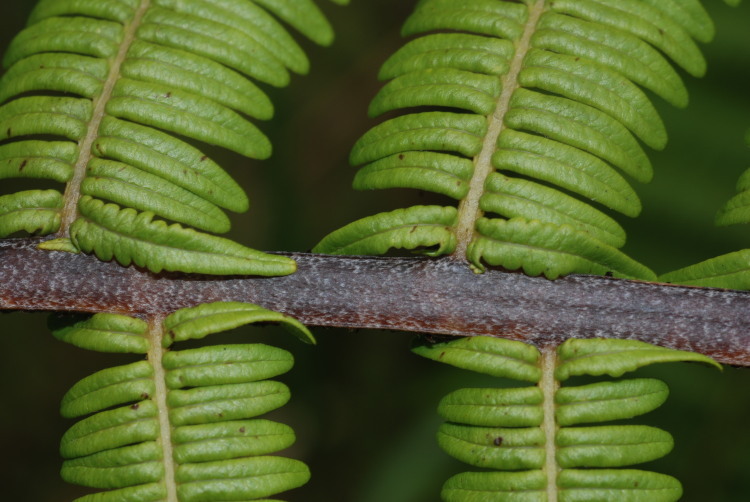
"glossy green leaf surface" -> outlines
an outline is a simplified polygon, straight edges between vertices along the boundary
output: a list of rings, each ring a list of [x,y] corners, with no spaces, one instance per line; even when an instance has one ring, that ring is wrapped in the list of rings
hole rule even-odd
[[[563,387],[555,395],[556,408],[555,413],[556,420],[560,425],[567,426],[595,422],[626,419],[652,411],[665,402],[669,393],[667,385],[656,379],[630,379],[612,382],[601,382],[575,387]]]
[[[60,225],[59,209],[62,205],[62,197],[60,193],[54,190],[27,190],[8,195],[0,196],[0,230],[9,234],[22,230],[34,234],[43,234],[56,231]]]
[[[218,331],[230,330],[249,323],[277,323],[301,340],[310,343],[314,343],[314,338],[308,329],[294,318],[251,304],[239,302],[215,302],[177,311],[165,319],[164,325],[172,341],[182,341],[190,339],[199,339]]]
[[[539,388],[533,387],[508,389],[482,388],[459,389],[445,396],[440,402],[438,408],[438,414],[448,422],[460,423],[475,426],[500,427],[528,427],[541,425],[543,418],[543,412],[541,406],[543,396]]]
[[[455,237],[449,227],[455,222],[456,212],[453,207],[425,206],[414,206],[409,208],[374,215],[354,222],[328,235],[313,248],[313,252],[328,254],[367,254],[370,249],[377,249],[384,253],[393,247],[406,249],[425,248],[424,254],[437,255],[450,253],[456,246]]]
[[[148,325],[145,321],[116,314],[101,313],[91,317],[71,324],[65,319],[52,319],[50,327],[54,336],[60,340],[82,348],[99,352],[116,352],[146,354],[149,349],[149,342],[147,337]]]
[[[176,474],[179,499],[188,502],[200,502],[225,499],[229,497],[242,497],[237,500],[251,500],[269,496],[304,484],[310,479],[310,473],[306,465],[297,460],[280,457],[261,456],[223,461],[219,463],[211,462],[184,465],[179,467]]]
[[[620,225],[604,213],[584,204],[578,200],[563,193],[549,188],[543,185],[522,179],[511,178],[498,173],[493,173],[487,179],[485,192],[480,200],[480,208],[487,213],[506,214],[511,218],[527,216],[533,220],[546,221],[553,224],[570,226],[577,230],[585,232],[597,239],[613,247],[620,247],[625,241],[625,232]],[[529,166],[537,166],[542,162],[532,162]]]
[[[500,266],[512,270],[521,269],[528,275],[544,275],[553,280],[573,268],[576,272],[602,275],[608,273],[618,277],[654,280],[656,276],[653,272],[615,248],[595,239],[588,234],[566,225],[557,225],[536,220],[527,221],[521,218],[507,220],[483,218],[477,221],[477,228],[482,235],[474,240],[467,251],[468,257],[475,263],[480,264],[484,262],[493,266]]]
[[[557,462],[562,468],[589,467],[621,467],[649,461],[662,457],[672,451],[673,439],[669,433],[653,427],[629,425],[624,426],[572,427],[561,429],[556,436]]]
[[[452,477],[444,484],[441,494],[444,501],[449,502],[547,502],[546,490],[547,480],[543,471],[537,470],[520,472],[468,472],[459,474]]]
[[[66,393],[61,405],[61,414],[65,417],[78,417],[116,406],[145,399],[154,394],[155,389],[153,368],[145,360],[127,365],[102,370],[80,381]]]
[[[438,443],[443,450],[450,455],[472,466],[502,470],[538,469],[544,465],[545,455],[545,437],[543,432],[539,427],[529,428],[500,428],[472,427],[447,423],[441,426],[437,434]]]
[[[355,189],[378,189],[383,188],[406,187],[436,192],[459,200],[465,196],[469,189],[468,185],[473,171],[473,164],[467,159],[462,159],[448,154],[433,152],[409,152],[389,156],[369,164],[358,171],[353,182]]]
[[[288,352],[272,347],[249,345],[216,345],[203,348],[169,352],[164,355],[161,363],[169,372],[164,381],[170,389],[250,382],[269,379],[287,372],[293,367],[293,358]]]
[[[246,420],[214,423],[180,427],[174,431],[174,437],[176,444],[174,451],[175,461],[181,464],[198,462],[215,461],[228,457],[237,458],[251,456],[267,455],[284,449],[292,445],[295,441],[295,434],[291,428],[283,424],[263,419]]]
[[[138,212],[131,208],[122,209],[114,204],[106,204],[100,200],[84,195],[79,204],[80,217],[71,228],[71,241],[82,251],[95,253],[102,261],[114,259],[124,265],[136,264],[158,274],[161,270],[211,274],[239,274],[273,276],[290,274],[297,269],[293,260],[256,251],[224,238],[203,234],[175,223],[170,225],[161,220],[155,220],[152,212]]]
[[[584,470],[564,469],[558,477],[558,484],[560,491],[559,500],[566,502],[579,502],[599,500],[615,500],[629,502],[673,502],[679,500],[682,494],[682,487],[679,481],[669,476],[656,473],[638,470]]]

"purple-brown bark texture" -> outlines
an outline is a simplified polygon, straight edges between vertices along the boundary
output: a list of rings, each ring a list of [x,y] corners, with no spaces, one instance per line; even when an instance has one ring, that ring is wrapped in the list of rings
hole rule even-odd
[[[222,301],[245,301],[288,314],[311,326],[385,329],[445,335],[479,335],[500,336],[541,346],[556,345],[569,338],[610,338],[635,339],[667,347],[700,352],[732,366],[750,366],[750,293],[745,292],[623,280],[596,276],[570,276],[553,281],[498,269],[475,275],[464,263],[449,259],[347,257],[289,253],[298,263],[298,272],[290,276],[274,278],[202,276],[172,273],[154,274],[132,267],[102,262],[91,256],[37,250],[35,239],[11,239],[0,241],[0,310],[102,312],[113,312],[146,317],[205,302]]]

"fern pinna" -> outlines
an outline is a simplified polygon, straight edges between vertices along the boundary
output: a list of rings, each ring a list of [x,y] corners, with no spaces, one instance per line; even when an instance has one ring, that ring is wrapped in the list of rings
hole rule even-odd
[[[80,381],[63,398],[61,409],[64,416],[74,418],[85,417],[69,429],[62,439],[61,452],[64,459],[62,475],[66,481],[109,491],[80,497],[78,501],[182,501],[259,500],[304,484],[309,478],[309,469],[297,460],[268,455],[290,446],[296,438],[288,426],[256,417],[284,405],[289,400],[289,389],[282,383],[266,380],[289,371],[293,363],[291,353],[265,345],[219,345],[175,351],[167,350],[175,343],[196,339],[251,323],[280,323],[304,341],[313,342],[312,336],[305,327],[293,319],[247,303],[214,303],[181,310],[166,317],[144,320],[113,314],[98,314],[89,319],[73,323],[57,321],[53,333],[60,339],[78,346],[99,351],[144,354],[146,360],[100,371]]]
[[[328,235],[315,250],[323,253],[380,254],[391,248],[418,249],[433,255],[451,254],[481,270],[484,263],[551,278],[574,272],[654,279],[653,273],[618,250],[626,241],[623,228],[597,205],[634,217],[642,206],[623,174],[643,183],[652,177],[652,167],[639,142],[662,149],[667,139],[663,124],[641,86],[677,106],[686,106],[689,97],[669,58],[691,75],[703,75],[707,66],[694,40],[705,42],[713,36],[713,24],[698,1],[525,0],[521,2],[493,0],[421,0],[403,27],[403,35],[418,35],[383,64],[379,77],[389,81],[370,104],[371,116],[404,109],[409,112],[386,120],[368,131],[355,145],[350,158],[353,165],[363,165],[353,181],[356,189],[403,187],[432,191],[459,201],[456,206],[416,206],[364,218]]]
[[[443,343],[418,345],[414,350],[419,355],[458,367],[498,377],[534,383],[535,387],[461,389],[448,394],[440,403],[438,413],[447,421],[438,431],[438,443],[448,454],[472,466],[489,470],[459,474],[449,479],[443,487],[442,496],[446,502],[492,502],[677,501],[682,493],[680,482],[670,476],[639,470],[617,468],[654,460],[672,450],[673,439],[667,432],[650,426],[626,425],[581,425],[627,419],[655,410],[667,399],[668,389],[662,381],[644,378],[596,382],[574,387],[559,387],[568,378],[584,375],[619,377],[625,373],[656,362],[689,361],[718,365],[703,355],[662,348],[631,340],[569,340],[554,350],[543,350],[518,342],[498,338],[472,337]]]
[[[642,206],[625,176],[647,183],[653,168],[640,143],[660,150],[667,142],[666,129],[644,89],[681,108],[688,103],[687,91],[669,59],[692,76],[701,76],[707,67],[696,43],[712,39],[713,25],[699,1],[625,0],[420,0],[402,30],[403,35],[418,35],[385,61],[378,77],[388,81],[369,105],[370,116],[389,115],[356,142],[349,161],[360,168],[354,179],[355,189],[415,188],[456,200],[456,205],[415,206],[367,217],[328,234],[313,251],[334,254],[382,254],[397,248],[466,260],[477,272],[487,265],[553,278],[570,273],[607,273],[621,277],[655,279],[654,273],[618,250],[625,244],[625,231],[605,210],[636,217]],[[437,438],[447,453],[476,467],[496,470],[458,475],[443,486],[442,497],[446,502],[668,501],[681,498],[680,482],[668,476],[631,469],[615,469],[659,458],[671,449],[671,435],[651,427],[611,425],[579,427],[572,426],[630,418],[658,407],[667,396],[663,383],[646,379],[597,383],[559,390],[560,382],[577,375],[619,375],[652,362],[684,360],[711,362],[702,356],[664,349],[633,341],[575,340],[543,349],[503,339],[470,338],[414,349],[418,354],[484,373],[536,383],[537,387],[517,389],[464,389],[446,397],[439,409],[446,421]]]
[[[246,211],[249,201],[240,186],[192,143],[217,145],[251,158],[262,159],[272,154],[270,142],[251,120],[267,120],[273,115],[273,104],[257,83],[280,87],[289,83],[289,72],[307,73],[309,64],[304,52],[279,20],[289,24],[320,45],[332,42],[332,30],[313,0],[284,1],[272,0],[41,0],[33,11],[27,27],[13,40],[3,60],[7,71],[0,82],[0,178],[37,178],[65,185],[63,189],[30,189],[0,196],[0,238],[21,231],[56,237],[41,245],[44,249],[93,252],[102,259],[136,264],[158,273],[161,269],[216,274],[284,275],[294,271],[295,263],[284,257],[265,254],[200,231],[227,232],[231,224],[223,210]]]

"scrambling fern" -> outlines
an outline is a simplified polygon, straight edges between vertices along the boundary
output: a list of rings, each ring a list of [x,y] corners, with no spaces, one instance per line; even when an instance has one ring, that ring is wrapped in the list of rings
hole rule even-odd
[[[320,45],[331,43],[333,35],[328,23],[312,0],[287,1],[203,0],[41,0],[33,11],[27,27],[12,42],[2,62],[7,69],[0,86],[0,178],[36,178],[62,184],[64,188],[24,190],[0,196],[0,238],[21,231],[56,237],[40,246],[46,249],[93,252],[105,261],[114,258],[124,265],[134,263],[158,273],[161,269],[218,274],[284,275],[293,272],[296,266],[288,258],[264,254],[197,230],[225,233],[231,225],[223,210],[246,211],[249,203],[242,189],[193,143],[217,145],[251,158],[264,159],[272,153],[269,141],[251,120],[267,120],[273,115],[273,105],[258,83],[284,87],[290,80],[289,72],[306,73],[310,64],[301,48],[277,18],[289,24]]]
[[[388,119],[371,129],[353,146],[350,162],[361,167],[353,183],[358,190],[403,187],[431,191],[456,200],[457,206],[417,206],[367,217],[330,234],[314,250],[326,254],[381,254],[392,248],[417,249],[432,255],[451,254],[481,270],[484,263],[553,278],[566,273],[609,273],[625,277],[654,278],[653,272],[618,251],[626,239],[622,227],[590,201],[629,216],[637,216],[642,206],[623,174],[641,182],[650,181],[653,169],[639,142],[660,150],[668,140],[663,124],[642,87],[679,107],[689,102],[683,83],[667,57],[693,76],[703,75],[706,64],[694,40],[705,42],[713,36],[713,24],[698,1],[522,0],[421,0],[403,27],[403,35],[418,35],[383,64],[379,77],[389,81],[372,101],[369,111],[373,117],[399,110],[407,112]]]
[[[577,502],[601,500],[666,502],[679,500],[682,492],[681,484],[672,477],[646,471],[620,468],[656,459],[672,450],[673,440],[667,432],[653,427],[634,425],[585,425],[631,418],[654,410],[666,400],[668,389],[662,381],[645,378],[597,382],[575,387],[560,387],[560,383],[574,376],[586,375],[619,377],[626,372],[657,362],[694,361],[720,366],[703,355],[662,348],[631,340],[572,339],[551,350],[541,351],[523,343],[498,338],[472,337],[444,343],[417,346],[413,351],[428,358],[495,377],[510,378],[536,384],[531,387],[501,389],[493,388],[460,389],[449,394],[440,403],[438,412],[446,421],[438,431],[438,441],[442,449],[455,458],[486,471],[458,474],[443,485],[442,496],[445,502]]]
[[[56,337],[79,346],[100,351],[146,354],[147,360],[100,371],[78,382],[63,398],[61,409],[64,417],[83,418],[68,430],[62,439],[61,453],[64,458],[62,477],[69,482],[110,491],[82,497],[78,501],[181,501],[258,500],[304,484],[309,478],[309,469],[300,461],[269,455],[291,445],[296,437],[288,426],[256,417],[283,405],[289,400],[289,390],[284,384],[268,380],[289,370],[293,363],[292,355],[283,350],[261,344],[243,345],[220,345],[176,351],[169,351],[172,343],[195,339],[250,323],[279,322],[305,341],[314,341],[305,327],[293,319],[249,304],[233,303],[214,303],[178,311],[164,319],[142,320],[114,314],[98,314],[87,320],[57,327],[54,332]]]

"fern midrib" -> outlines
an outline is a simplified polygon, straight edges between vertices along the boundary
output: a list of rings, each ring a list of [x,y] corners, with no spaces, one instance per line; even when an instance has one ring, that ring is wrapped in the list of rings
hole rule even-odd
[[[99,128],[104,117],[106,106],[112,96],[115,85],[120,77],[120,69],[135,38],[136,32],[140,26],[145,14],[151,6],[151,0],[141,0],[140,5],[136,11],[131,22],[125,26],[122,42],[115,57],[112,61],[109,73],[104,83],[102,91],[93,101],[93,110],[91,119],[88,124],[86,134],[79,143],[79,155],[74,166],[73,176],[66,187],[63,199],[64,205],[61,214],[61,225],[55,237],[62,238],[69,237],[70,226],[78,217],[78,202],[80,198],[81,185],[85,177],[88,165],[92,157],[92,146],[99,136]]]
[[[485,190],[485,183],[488,176],[493,172],[492,159],[499,136],[505,127],[504,120],[510,106],[510,102],[514,93],[520,86],[518,80],[525,59],[531,46],[531,39],[536,31],[539,20],[546,7],[546,0],[538,0],[528,7],[529,15],[522,35],[515,45],[515,53],[508,72],[501,77],[502,90],[493,113],[488,118],[488,127],[480,153],[473,159],[474,167],[474,172],[469,183],[469,190],[466,196],[459,204],[455,230],[457,241],[457,246],[451,256],[465,260],[467,249],[474,237],[476,221],[484,214],[479,207],[480,200]]]
[[[150,346],[148,354],[148,360],[152,366],[154,373],[155,392],[152,397],[158,411],[158,420],[160,432],[159,437],[159,445],[162,451],[162,461],[164,469],[164,476],[163,480],[166,491],[165,502],[178,502],[173,455],[172,432],[169,415],[169,406],[167,400],[168,390],[166,384],[166,373],[162,363],[165,351],[162,344],[164,336],[162,315],[149,318],[149,338]]]
[[[555,395],[560,386],[555,377],[555,372],[557,361],[557,352],[555,346],[547,346],[541,350],[541,365],[542,375],[539,385],[543,395],[543,418],[542,427],[545,437],[545,461],[544,470],[547,481],[547,502],[558,502],[557,480],[559,469],[556,460],[556,445],[557,425],[555,415]]]

